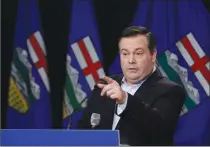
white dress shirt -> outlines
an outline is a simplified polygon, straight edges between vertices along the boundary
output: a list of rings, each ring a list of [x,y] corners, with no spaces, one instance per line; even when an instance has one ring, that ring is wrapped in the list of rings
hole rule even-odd
[[[125,109],[127,105],[128,94],[127,93],[132,94],[130,95],[134,95],[135,93],[138,89],[143,83],[147,78],[144,80],[139,82],[132,85],[129,85],[124,77],[123,77],[121,86],[122,90],[124,90],[126,92],[126,99],[125,103],[121,104],[118,104],[117,109],[117,114],[121,114]],[[120,119],[120,116],[116,115],[114,111],[114,117],[112,127],[112,129],[113,131],[116,127]],[[152,73],[156,70],[156,68],[155,66]]]

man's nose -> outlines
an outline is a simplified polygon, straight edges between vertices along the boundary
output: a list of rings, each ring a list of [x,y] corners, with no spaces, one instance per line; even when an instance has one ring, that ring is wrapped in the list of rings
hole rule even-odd
[[[135,63],[135,59],[134,55],[130,55],[129,58],[129,64],[131,64]]]

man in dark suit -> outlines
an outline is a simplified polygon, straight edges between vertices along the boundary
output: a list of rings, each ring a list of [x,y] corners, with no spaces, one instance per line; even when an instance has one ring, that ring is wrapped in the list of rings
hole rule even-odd
[[[136,145],[173,145],[173,136],[175,129],[177,120],[178,120],[185,98],[185,91],[178,85],[164,77],[159,73],[155,66],[157,51],[155,45],[155,39],[152,33],[143,27],[132,26],[123,30],[119,43],[120,58],[123,75],[117,75],[103,78],[104,83],[98,83],[95,87],[92,94],[92,98],[89,100],[88,105],[81,119],[78,123],[78,129],[119,129],[120,133],[120,140],[121,144]],[[100,121],[94,121],[94,114],[100,114]]]

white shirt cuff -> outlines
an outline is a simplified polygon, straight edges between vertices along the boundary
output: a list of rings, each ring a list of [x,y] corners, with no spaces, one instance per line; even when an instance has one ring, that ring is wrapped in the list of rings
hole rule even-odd
[[[120,115],[125,109],[127,105],[128,93],[126,91],[126,98],[124,103],[122,104],[118,104],[117,109],[117,114]]]

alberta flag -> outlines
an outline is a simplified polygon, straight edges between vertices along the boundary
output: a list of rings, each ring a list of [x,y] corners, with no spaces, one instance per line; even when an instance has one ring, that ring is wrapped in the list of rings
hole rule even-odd
[[[210,34],[210,16],[203,5],[200,0],[194,1],[174,1],[170,0],[158,1],[153,1],[147,0],[145,1],[140,1],[133,21],[131,25],[137,25],[147,27],[155,35],[157,43],[157,50],[158,54],[157,61],[157,66],[164,76],[168,77],[171,80],[183,86],[187,94],[187,98],[182,111],[178,124],[176,133],[174,137],[175,141],[174,145],[210,145],[210,78],[210,40],[209,42]],[[119,55],[113,64],[110,68],[110,73],[117,73],[121,72],[119,61]]]
[[[48,78],[47,74],[46,51],[41,31],[38,9],[37,2],[36,0],[21,0],[19,2],[17,18],[16,29],[14,41],[13,59],[11,65],[11,73],[9,83],[9,100],[8,121],[7,128],[12,129],[46,129],[51,127],[50,110],[50,106],[49,91],[50,91]]]
[[[92,0],[87,0],[83,1],[73,0],[72,5],[71,19],[70,23],[69,43],[69,47],[67,57],[67,69],[66,84],[64,92],[65,93],[64,102],[64,114],[63,112],[64,123],[63,124],[65,128],[68,126],[69,116],[71,114],[73,114],[72,121],[72,128],[74,128],[78,119],[79,119],[83,111],[79,111],[86,107],[88,98],[91,98],[91,93],[96,83],[104,74],[103,66],[103,62],[100,45],[99,38],[97,30],[96,22],[95,21]]]

